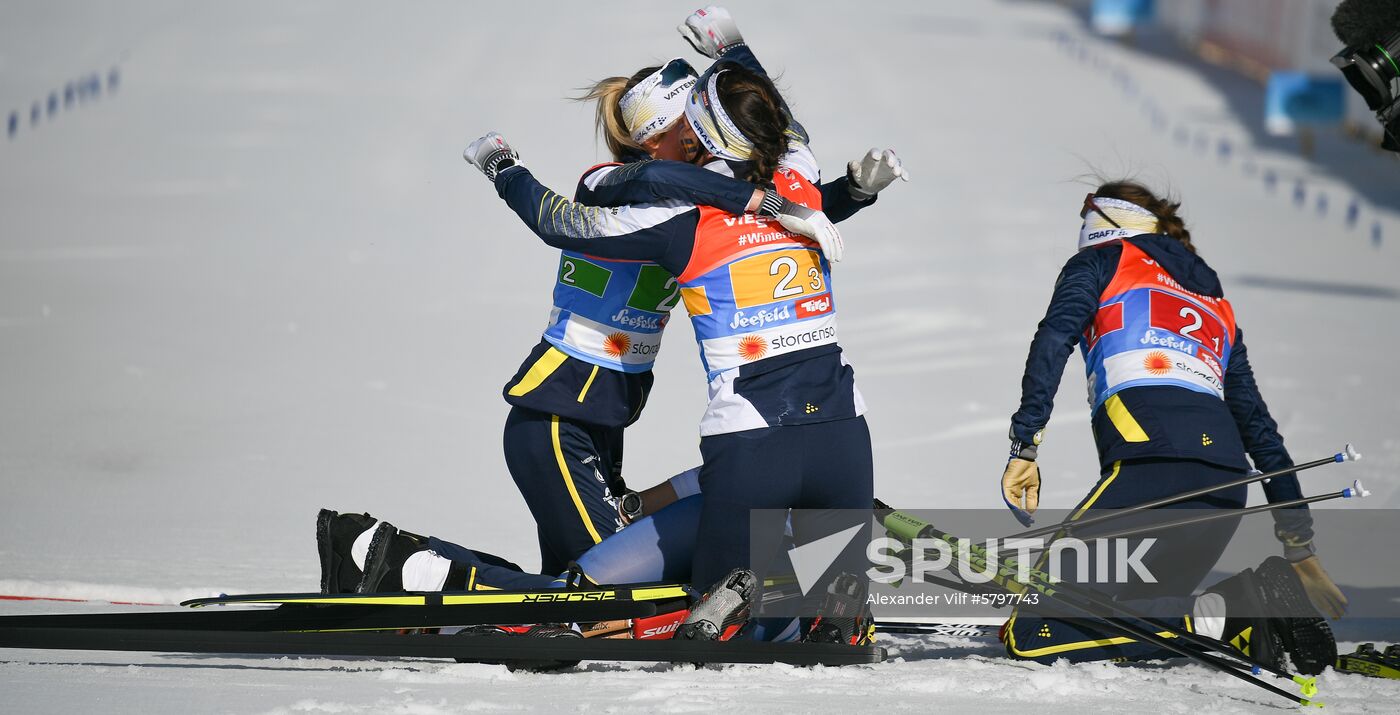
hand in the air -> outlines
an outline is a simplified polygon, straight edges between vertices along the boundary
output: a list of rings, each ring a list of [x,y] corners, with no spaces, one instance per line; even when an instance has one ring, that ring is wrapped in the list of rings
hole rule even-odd
[[[872,148],[860,159],[848,162],[849,191],[854,199],[868,201],[888,186],[896,179],[909,180],[909,175],[893,150]]]
[[[708,6],[691,14],[677,29],[684,39],[699,53],[713,59],[717,59],[725,48],[744,42],[735,22],[725,8],[716,6]]]
[[[492,182],[500,172],[509,167],[520,165],[519,155],[499,133],[492,131],[470,143],[462,155],[466,161],[480,170]]]

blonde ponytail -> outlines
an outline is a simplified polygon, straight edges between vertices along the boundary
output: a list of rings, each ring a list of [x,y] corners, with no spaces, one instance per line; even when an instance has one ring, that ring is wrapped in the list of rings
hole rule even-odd
[[[629,152],[646,152],[645,148],[633,141],[622,115],[620,103],[622,96],[643,79],[659,70],[661,67],[648,67],[640,70],[631,77],[609,77],[599,81],[584,90],[584,94],[573,99],[577,101],[596,101],[595,128],[615,160],[622,161]]]

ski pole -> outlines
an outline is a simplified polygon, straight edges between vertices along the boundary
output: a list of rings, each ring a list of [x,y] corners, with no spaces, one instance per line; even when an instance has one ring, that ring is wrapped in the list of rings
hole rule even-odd
[[[1031,587],[1047,596],[1051,601],[1078,611],[1095,619],[1107,630],[1169,651],[1303,705],[1322,705],[1310,699],[1317,694],[1316,679],[1293,675],[1279,670],[1241,661],[1238,656],[1222,651],[1223,645],[1159,622],[1155,624],[1169,635],[1164,636],[1120,617],[1104,617],[1073,598],[1065,597],[1080,595],[1078,591],[1063,588],[1053,591],[1032,582]],[[1258,678],[1258,674],[1265,671],[1290,680],[1300,686],[1303,696],[1296,695]],[[1096,604],[1127,614],[1136,620],[1150,621],[1113,602]],[[1015,568],[1015,560],[1007,559],[1008,566]],[[1087,596],[1094,592],[1086,591],[1082,595]],[[1086,598],[1092,605],[1095,599]]]
[[[1073,530],[1115,519],[1131,514],[1187,500],[1237,486],[1245,485],[1329,464],[1360,460],[1362,455],[1348,442],[1343,451],[1329,457],[1262,474],[1252,474],[1237,480],[1212,486],[1189,491],[1151,501],[1113,512],[1077,521],[1066,521],[1059,524],[1038,528],[1005,537],[1009,539],[1023,539],[1058,532],[1068,535]]]
[[[1153,624],[1169,634],[1169,639],[1123,619],[1128,618],[1150,622],[1154,620],[1141,615],[1103,595],[1087,589],[1082,590],[1065,584],[1053,585],[1048,576],[1035,569],[1030,569],[1028,582],[1016,584],[1032,589],[1054,602],[1081,612],[1097,620],[1108,629],[1194,660],[1208,667],[1228,674],[1301,704],[1316,704],[1307,699],[1316,694],[1316,679],[1293,675],[1282,670],[1242,661],[1241,657],[1223,650],[1225,645],[1158,621]],[[938,529],[930,523],[894,510],[876,500],[877,518],[894,534],[903,538],[931,538],[941,540],[955,547],[961,540]],[[998,573],[991,581],[1011,590],[1005,582],[1013,581],[1018,565],[1014,559],[988,558],[987,550],[968,541],[969,554],[973,566],[994,565]],[[1255,677],[1261,671],[1291,680],[1301,686],[1305,697],[1295,695]],[[1105,618],[1094,611],[1093,606],[1117,613],[1121,616]]]
[[[1100,535],[1095,533],[1094,539],[1106,539],[1119,538],[1233,517],[1309,504],[1341,498],[1363,498],[1369,496],[1370,492],[1364,488],[1359,480],[1354,480],[1353,486],[1331,493],[1312,496],[1271,504],[1266,504],[1240,509],[1231,509],[1215,510],[1210,513],[1163,523],[1146,525]]]
[[[931,622],[909,621],[889,621],[877,619],[875,623],[876,632],[905,635],[931,635],[955,637],[978,638],[995,637],[999,629],[998,625],[988,624]]]

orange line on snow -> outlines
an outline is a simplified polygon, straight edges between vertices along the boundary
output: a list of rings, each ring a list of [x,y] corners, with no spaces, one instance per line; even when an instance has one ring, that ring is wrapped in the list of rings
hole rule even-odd
[[[104,601],[93,599],[61,598],[62,597],[43,597],[8,595],[0,595],[0,600],[17,601],[40,601],[63,602],[86,603],[107,603],[114,605],[157,606],[162,606],[167,604],[143,602],[119,601]]]

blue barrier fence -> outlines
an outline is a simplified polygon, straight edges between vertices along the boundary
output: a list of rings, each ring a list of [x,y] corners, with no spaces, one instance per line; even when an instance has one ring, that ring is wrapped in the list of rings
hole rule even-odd
[[[26,113],[23,109],[12,109],[7,113],[6,130],[8,139],[12,141],[19,135],[24,124],[23,119],[27,113],[29,131],[37,130],[45,121],[55,121],[62,112],[68,112],[116,93],[121,83],[121,67],[113,66],[104,72],[92,71],[65,83],[62,88],[54,88],[43,97],[33,100]]]
[[[1247,146],[1240,145],[1230,136],[1214,134],[1211,128],[1196,126],[1173,117],[1151,97],[1145,87],[1128,68],[1116,62],[1083,37],[1064,29],[1056,29],[1050,34],[1057,47],[1074,60],[1099,71],[1129,100],[1137,99],[1144,118],[1155,132],[1162,135],[1183,149],[1193,149],[1196,155],[1205,156],[1213,145],[1217,163],[1224,165],[1234,164],[1249,183],[1261,187],[1266,195],[1285,195],[1296,211],[1313,213],[1324,219],[1328,218],[1333,197],[1309,185],[1307,176],[1284,176],[1284,170],[1267,165],[1267,161],[1252,154]],[[1348,208],[1338,214],[1345,229],[1351,232],[1368,223],[1370,244],[1379,249],[1383,243],[1385,221],[1370,203],[1356,194],[1340,200]]]

